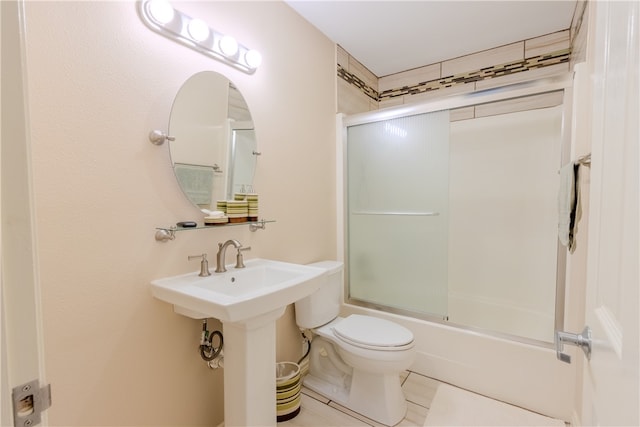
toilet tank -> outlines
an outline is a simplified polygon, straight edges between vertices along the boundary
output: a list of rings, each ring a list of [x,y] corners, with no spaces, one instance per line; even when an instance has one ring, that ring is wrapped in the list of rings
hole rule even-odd
[[[336,318],[339,314],[343,288],[342,283],[343,263],[339,261],[323,261],[308,265],[324,269],[328,271],[324,278],[325,281],[316,292],[307,297],[295,302],[295,307],[296,323],[300,328],[309,329],[315,328],[323,325]]]

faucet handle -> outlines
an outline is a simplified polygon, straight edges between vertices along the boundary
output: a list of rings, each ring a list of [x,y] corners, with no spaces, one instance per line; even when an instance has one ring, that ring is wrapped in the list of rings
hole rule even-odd
[[[251,250],[251,247],[242,247],[242,246],[238,248],[237,249],[236,263],[235,268],[245,268],[245,266],[243,260],[243,256],[242,251],[246,251]]]
[[[191,260],[200,258],[201,260],[201,266],[199,276],[202,277],[210,276],[209,268],[208,267],[207,255],[208,254],[204,253],[200,255],[192,255],[188,256],[188,260]]]

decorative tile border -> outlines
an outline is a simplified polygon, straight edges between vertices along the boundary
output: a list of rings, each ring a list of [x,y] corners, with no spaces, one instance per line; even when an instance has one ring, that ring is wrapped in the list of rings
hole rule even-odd
[[[354,74],[350,73],[343,68],[340,64],[337,64],[337,75],[351,85],[355,86],[362,92],[366,95],[373,100],[377,102],[379,101],[379,93],[374,89],[367,85],[364,81],[359,78]]]
[[[445,77],[408,86],[386,90],[382,92],[378,92],[355,75],[345,70],[341,65],[337,65],[337,75],[348,83],[356,87],[371,99],[377,102],[399,96],[420,94],[440,89],[474,82],[531,70],[568,62],[572,50],[568,48],[562,50],[517,61],[484,68],[474,71]]]

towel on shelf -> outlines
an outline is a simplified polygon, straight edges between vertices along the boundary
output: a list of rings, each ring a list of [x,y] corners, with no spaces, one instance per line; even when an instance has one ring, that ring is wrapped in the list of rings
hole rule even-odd
[[[225,212],[218,210],[210,211],[212,210],[205,209],[201,209],[201,210],[205,215],[208,218],[221,218],[225,216]]]
[[[577,224],[581,214],[580,198],[579,177],[579,163],[570,162],[570,163],[562,167],[560,171],[560,184],[558,196],[559,219],[558,220],[558,236],[561,243],[568,248],[571,253],[575,250],[575,237],[577,230]]]

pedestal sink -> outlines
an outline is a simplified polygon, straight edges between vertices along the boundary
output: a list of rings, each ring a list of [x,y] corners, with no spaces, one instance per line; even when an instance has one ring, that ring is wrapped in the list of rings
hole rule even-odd
[[[223,324],[225,362],[224,366],[225,426],[276,426],[276,408],[275,345],[276,335],[275,320],[284,313],[286,306],[313,293],[321,284],[320,276],[325,275],[325,270],[315,267],[262,259],[253,259],[245,262],[245,269],[235,269],[231,264],[224,273],[214,273],[206,278],[193,273],[153,280],[151,284],[153,296],[163,301],[173,304],[175,312],[195,319],[218,318]]]

